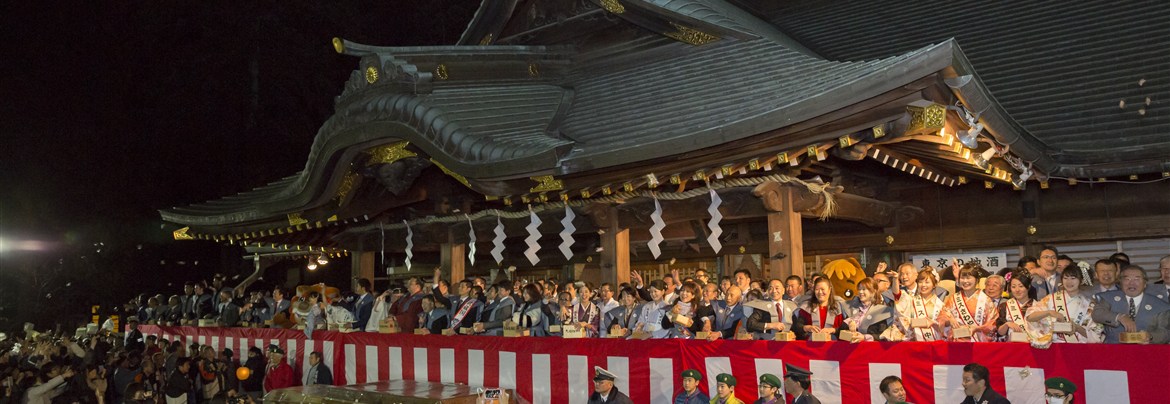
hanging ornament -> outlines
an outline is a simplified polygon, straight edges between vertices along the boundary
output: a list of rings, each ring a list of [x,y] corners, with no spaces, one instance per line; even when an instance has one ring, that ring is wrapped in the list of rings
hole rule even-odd
[[[388,265],[385,258],[385,236],[384,223],[379,222],[380,237],[380,256],[382,264],[386,269],[387,275],[392,274],[393,270],[392,266]]]
[[[528,247],[524,253],[530,262],[534,266],[539,262],[539,258],[537,254],[540,248],[539,242],[540,235],[538,228],[542,223],[538,216],[534,212],[530,210],[530,224],[526,228],[529,234],[529,236],[525,238],[525,242]]]
[[[472,222],[469,216],[465,214],[469,225],[468,259],[472,266],[476,265],[475,264],[475,260],[476,248],[475,244],[477,240],[475,230]]]
[[[413,256],[412,247],[413,249],[413,233],[411,228],[408,222],[404,220],[403,222],[406,226],[407,235],[406,238],[406,246],[405,250],[406,258],[404,263],[407,271],[410,271],[412,265],[411,260]]]
[[[653,200],[654,204],[654,210],[650,217],[654,223],[650,228],[651,239],[648,241],[647,245],[654,258],[657,259],[661,253],[660,244],[664,239],[662,233],[662,229],[666,226],[662,218],[662,209],[659,202],[656,198]]]
[[[560,250],[567,260],[571,259],[573,254],[571,248],[575,241],[573,235],[576,229],[572,222],[575,218],[575,214],[572,208],[571,209],[566,202],[565,207],[565,216],[561,222],[563,229],[560,233],[561,240],[563,240],[559,247]]]
[[[718,194],[712,189],[709,191],[711,199],[711,204],[708,209],[711,216],[708,226],[710,233],[707,240],[716,253],[720,251],[722,246],[719,237],[723,232],[719,225],[722,218],[722,215],[718,209],[722,201]]]
[[[490,251],[498,266],[501,263],[503,258],[502,253],[505,249],[504,242],[506,235],[504,231],[504,227],[498,215],[497,217],[497,225],[494,230],[495,237],[493,241],[494,248]]]

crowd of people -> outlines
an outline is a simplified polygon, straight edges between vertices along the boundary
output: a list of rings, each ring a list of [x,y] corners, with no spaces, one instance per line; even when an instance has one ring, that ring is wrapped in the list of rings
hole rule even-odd
[[[356,279],[349,294],[319,286],[292,293],[281,288],[251,292],[223,286],[224,276],[216,275],[210,283],[187,283],[181,296],[141,296],[125,306],[135,324],[244,326],[303,328],[311,339],[313,330],[331,326],[354,331],[428,334],[649,339],[664,338],[890,341],[1028,342],[1040,348],[1052,343],[1170,343],[1170,255],[1159,260],[1160,279],[1148,283],[1145,270],[1120,253],[1087,266],[1077,264],[1046,245],[1037,258],[1023,257],[1017,267],[991,274],[974,262],[938,270],[905,262],[893,268],[879,262],[870,276],[857,282],[857,295],[847,301],[833,290],[833,283],[822,274],[781,279],[754,279],[748,269],[715,279],[701,269],[684,278],[677,270],[651,281],[632,270],[629,283],[595,285],[581,281],[522,280],[511,271],[493,271],[492,280],[474,276],[451,284],[436,267],[432,279],[410,278],[377,294],[368,279]],[[103,334],[83,339],[30,339],[4,349],[7,401],[47,402],[46,393],[80,402],[161,399],[183,390],[189,402],[264,391],[265,374],[280,350],[250,352],[241,361],[229,350],[214,352],[210,347],[186,346],[179,342],[142,339],[134,328],[122,340]],[[242,364],[252,370],[253,378],[238,381],[233,370]],[[304,383],[304,375],[287,377],[295,383]],[[320,372],[314,363],[314,379],[329,371]]]
[[[183,295],[172,296],[161,306],[162,297],[142,296],[127,307],[142,323],[180,325],[202,320],[229,327],[248,325],[306,329],[310,339],[313,331],[331,325],[355,331],[495,335],[511,330],[521,335],[643,339],[668,338],[887,341],[916,341],[1029,342],[1040,347],[1053,343],[1133,342],[1170,344],[1170,256],[1160,259],[1160,280],[1147,282],[1145,269],[1131,264],[1123,252],[1096,261],[1092,266],[1074,264],[1054,247],[1045,246],[1038,258],[1024,257],[1017,267],[990,274],[975,262],[938,269],[903,263],[894,268],[879,262],[870,276],[856,283],[856,295],[848,300],[842,298],[826,275],[815,274],[808,278],[754,279],[746,268],[714,280],[702,268],[684,279],[677,270],[658,279],[647,280],[634,270],[629,283],[595,285],[587,282],[515,279],[512,271],[499,271],[503,279],[466,278],[451,284],[436,267],[432,279],[410,278],[377,294],[368,279],[355,279],[351,294],[314,286],[293,297],[279,287],[267,292],[253,291],[246,296],[241,289],[223,287],[223,277],[217,275],[210,284],[186,284]]]
[[[132,318],[127,325],[129,331],[121,334],[103,330],[93,334],[82,333],[71,335],[27,331],[25,337],[0,340],[0,377],[3,381],[0,404],[62,404],[225,403],[238,404],[258,402],[265,392],[294,385],[333,384],[331,373],[318,352],[310,354],[308,370],[303,377],[285,360],[283,351],[273,344],[265,351],[253,346],[243,357],[237,357],[231,349],[217,351],[210,346],[193,343],[187,346],[179,339],[172,341],[145,335],[137,330],[138,320]]]

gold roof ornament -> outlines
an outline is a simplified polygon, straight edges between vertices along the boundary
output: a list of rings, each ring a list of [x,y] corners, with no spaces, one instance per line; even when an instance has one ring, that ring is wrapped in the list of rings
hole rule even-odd
[[[430,161],[442,170],[446,174],[457,180],[465,186],[471,188],[468,180],[462,175],[447,168],[439,162],[432,158]]]
[[[717,36],[706,33],[693,28],[688,27],[672,22],[670,23],[677,31],[664,33],[665,36],[682,42],[697,46],[704,45],[721,39]]]
[[[308,223],[308,220],[302,218],[303,211],[296,213],[291,213],[287,214],[288,221],[291,226],[298,226]]]
[[[173,236],[174,240],[193,240],[196,238],[188,234],[190,227],[184,227],[173,231]]]
[[[911,116],[911,120],[905,133],[913,135],[916,134],[937,133],[945,127],[946,117],[946,106],[934,103],[930,103],[927,105],[913,105],[907,106],[907,111]]]
[[[335,50],[338,54],[343,54],[345,51],[345,47],[344,42],[341,38],[335,37],[332,39],[332,43]]]
[[[379,72],[374,66],[370,66],[365,69],[365,78],[368,84],[373,84],[378,81],[379,77]]]
[[[441,80],[445,80],[449,79],[449,74],[447,66],[444,64],[438,64],[434,71],[435,78]]]
[[[620,2],[619,0],[601,0],[601,6],[607,11],[614,14],[621,14],[625,12],[625,8]]]
[[[371,158],[367,161],[366,166],[370,166],[378,164],[389,164],[404,158],[417,156],[417,154],[405,148],[410,145],[409,141],[402,141],[394,143],[382,145],[366,150],[371,154]]]
[[[562,180],[556,179],[551,175],[531,177],[529,179],[538,183],[529,190],[533,193],[562,190],[565,188]]]

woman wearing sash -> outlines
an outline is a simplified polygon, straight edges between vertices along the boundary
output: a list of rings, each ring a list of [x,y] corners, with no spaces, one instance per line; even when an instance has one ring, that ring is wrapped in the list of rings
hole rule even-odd
[[[896,311],[892,308],[883,304],[880,296],[876,296],[876,290],[873,280],[867,277],[857,283],[858,297],[847,303],[849,317],[844,320],[850,331],[856,332],[851,342],[870,341],[880,340],[880,337],[894,321],[897,315]]]
[[[813,333],[831,333],[833,341],[837,339],[844,325],[844,310],[841,304],[837,302],[834,296],[832,285],[826,277],[820,277],[815,280],[812,295],[793,316],[793,330],[797,339],[809,340]]]
[[[698,314],[699,306],[699,286],[691,280],[683,284],[678,299],[667,311],[667,315],[664,315],[662,319],[662,327],[669,330],[669,338],[691,338],[703,328],[703,322]],[[681,322],[674,321],[679,316],[686,319]]]
[[[1035,291],[1032,287],[1031,278],[1025,271],[1015,271],[1007,275],[1008,279],[1009,291],[1011,298],[1004,301],[1000,304],[998,310],[1001,315],[996,321],[997,341],[1017,341],[1022,342],[1029,339],[1027,331],[1029,327],[1025,315],[1034,303]]]
[[[946,339],[941,332],[941,326],[937,321],[943,309],[944,303],[934,292],[937,282],[937,278],[932,270],[924,270],[916,277],[917,293],[912,296],[906,293],[902,294],[896,305],[900,320],[900,326],[906,331],[906,341],[933,341]]]
[[[977,288],[980,279],[985,271],[980,264],[968,262],[959,269],[956,293],[945,299],[944,308],[939,322],[946,326],[950,326],[947,330],[948,338],[953,341],[974,342],[987,342],[992,341],[995,330],[995,322],[998,317],[997,308],[989,297]]]
[[[629,336],[632,332],[632,328],[638,323],[638,315],[640,311],[638,304],[639,300],[633,287],[626,286],[622,288],[619,294],[620,307],[609,311],[606,315],[609,320],[607,324],[609,334]]]
[[[649,334],[651,338],[665,338],[670,331],[662,328],[662,317],[665,316],[666,305],[663,299],[665,295],[665,284],[661,279],[657,279],[650,282],[648,290],[653,300],[642,305],[639,315],[639,320],[632,331],[636,332],[640,331]]]
[[[571,323],[580,325],[585,331],[585,337],[590,338],[595,338],[599,336],[600,322],[600,309],[594,304],[592,300],[594,292],[591,286],[587,284],[583,284],[577,291],[579,300],[573,307]]]
[[[1075,343],[1098,343],[1103,341],[1103,326],[1091,320],[1094,303],[1091,297],[1081,291],[1085,275],[1075,267],[1071,266],[1060,275],[1061,282],[1059,290],[1047,296],[1032,306],[1025,314],[1032,332],[1037,333],[1032,338],[1041,340],[1050,338],[1052,342]],[[1061,330],[1068,325],[1072,325],[1069,330]]]

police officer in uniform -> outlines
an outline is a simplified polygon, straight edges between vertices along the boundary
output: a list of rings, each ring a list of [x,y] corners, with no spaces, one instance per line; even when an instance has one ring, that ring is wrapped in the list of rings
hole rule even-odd
[[[614,386],[614,382],[616,375],[598,366],[595,366],[594,387],[594,393],[589,397],[588,404],[633,404],[631,400],[626,394],[622,393]]]
[[[811,383],[811,377],[812,373],[806,369],[795,366],[791,364],[785,364],[786,370],[784,378],[784,388],[786,393],[794,397],[792,404],[820,404],[819,400],[811,394],[808,390]]]

